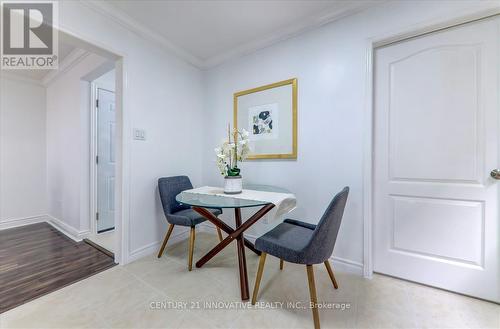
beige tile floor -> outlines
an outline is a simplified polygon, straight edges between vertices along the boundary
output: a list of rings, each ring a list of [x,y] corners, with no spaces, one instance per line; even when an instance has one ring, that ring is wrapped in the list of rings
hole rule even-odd
[[[165,255],[159,260],[152,255],[125,266],[116,267],[16,308],[0,315],[0,328],[253,328],[312,328],[312,318],[309,310],[286,308],[286,302],[308,301],[308,290],[305,267],[286,263],[284,271],[279,271],[279,262],[271,256],[267,258],[259,299],[262,303],[259,308],[244,309],[249,304],[240,304],[235,246],[231,246],[201,269],[188,272],[186,264],[187,241],[167,247]],[[348,273],[336,273],[340,288],[334,291],[324,266],[317,266],[315,272],[319,300],[345,309],[320,310],[321,328],[500,328],[500,305],[490,303],[379,275],[369,281]],[[195,259],[199,259],[216,241],[216,236],[200,233],[196,240]],[[247,252],[249,279],[253,288],[258,259],[257,255]],[[215,306],[225,306],[231,309],[216,309]],[[285,307],[279,307],[279,302],[284,302]],[[185,303],[176,308],[179,302]]]

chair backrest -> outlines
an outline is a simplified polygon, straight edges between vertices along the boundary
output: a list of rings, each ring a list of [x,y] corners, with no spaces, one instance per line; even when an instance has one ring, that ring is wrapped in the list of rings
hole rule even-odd
[[[191,208],[188,206],[182,205],[175,200],[176,195],[185,190],[192,189],[193,187],[190,180],[187,176],[174,176],[170,177],[163,177],[158,180],[158,185],[160,197],[165,215],[168,221],[168,215],[172,214],[178,211]]]
[[[349,187],[344,187],[344,189],[335,196],[327,208],[315,229],[307,248],[306,257],[309,264],[315,264],[324,262],[332,255],[338,233],[346,204],[349,191]]]

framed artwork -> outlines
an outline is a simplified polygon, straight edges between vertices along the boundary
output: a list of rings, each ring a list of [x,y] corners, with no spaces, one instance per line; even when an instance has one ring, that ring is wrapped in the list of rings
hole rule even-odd
[[[248,131],[251,150],[248,160],[261,159],[297,159],[297,79],[295,78],[235,93],[234,96],[234,127],[238,129],[244,129]]]

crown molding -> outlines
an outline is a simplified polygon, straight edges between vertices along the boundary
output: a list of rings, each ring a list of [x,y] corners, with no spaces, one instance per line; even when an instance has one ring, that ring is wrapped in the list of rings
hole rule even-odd
[[[280,30],[254,41],[232,49],[220,55],[217,55],[204,61],[202,69],[210,69],[236,58],[241,57],[288,39],[292,38],[308,31],[313,30],[327,24],[358,13],[387,1],[378,1],[380,2],[366,1],[352,1],[344,3],[319,17],[315,15],[303,20],[299,23]]]
[[[340,19],[360,12],[368,8],[387,2],[387,0],[378,1],[362,0],[342,3],[320,16],[315,15],[303,20],[299,23],[277,31],[252,42],[247,43],[239,47],[234,48],[224,53],[203,60],[171,42],[167,38],[152,30],[114,6],[98,0],[91,0],[87,1],[80,1],[81,4],[103,15],[117,23],[128,30],[176,55],[190,64],[195,66],[200,69],[209,69],[235,58],[240,57],[282,41],[293,37],[310,30]]]
[[[39,80],[19,75],[12,71],[1,70],[0,77],[23,82],[34,84],[39,86],[46,87],[51,83],[57,79],[60,75],[66,72],[87,57],[90,53],[82,49],[75,49],[69,54],[59,64],[58,70],[52,70]]]
[[[112,20],[128,30],[153,43],[173,53],[190,64],[200,68],[203,66],[203,61],[176,45],[160,34],[150,29],[138,21],[109,4],[108,4],[103,1],[92,0],[88,1],[81,1],[80,3]]]
[[[82,49],[79,48],[72,51],[65,57],[63,61],[60,62],[57,70],[52,71],[47,74],[42,78],[41,83],[43,86],[47,86],[56,80],[60,76],[69,70],[85,58],[90,55],[90,53]]]

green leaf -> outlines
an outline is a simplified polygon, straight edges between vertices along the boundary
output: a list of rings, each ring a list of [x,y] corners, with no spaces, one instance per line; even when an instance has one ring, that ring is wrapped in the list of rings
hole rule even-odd
[[[240,169],[236,167],[234,168],[232,168],[228,169],[227,175],[230,176],[238,176],[240,173]]]

